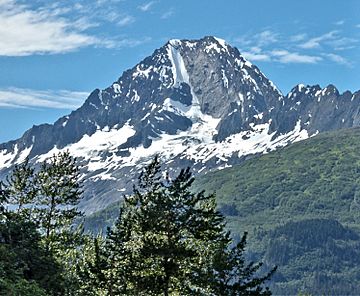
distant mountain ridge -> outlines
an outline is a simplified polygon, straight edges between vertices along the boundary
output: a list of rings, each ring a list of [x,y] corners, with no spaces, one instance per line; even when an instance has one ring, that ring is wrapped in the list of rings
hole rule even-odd
[[[125,71],[121,77],[109,87],[103,90],[95,89],[81,107],[56,121],[53,125],[47,124],[31,127],[20,139],[0,144],[0,174],[4,175],[10,167],[28,157],[34,161],[42,160],[60,150],[67,149],[78,158],[81,165],[85,187],[85,199],[81,206],[88,212],[93,212],[120,198],[121,194],[129,192],[140,168],[158,153],[165,163],[173,169],[190,165],[197,174],[219,169],[241,163],[248,155],[266,152],[324,131],[359,126],[360,114],[359,106],[360,92],[340,94],[332,84],[322,90],[319,86],[296,85],[288,95],[284,96],[276,87],[259,69],[244,58],[237,49],[218,38],[208,36],[198,40],[171,40],[131,69]]]

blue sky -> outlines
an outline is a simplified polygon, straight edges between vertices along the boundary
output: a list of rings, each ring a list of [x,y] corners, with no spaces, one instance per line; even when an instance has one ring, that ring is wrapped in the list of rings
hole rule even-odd
[[[64,0],[60,1],[42,0],[23,1],[19,0],[0,0],[0,142],[18,138],[34,124],[50,123],[81,105],[91,91],[96,88],[105,88],[120,77],[123,71],[133,66],[171,38],[196,39],[208,35],[212,35],[225,39],[229,44],[237,47],[243,55],[260,68],[285,94],[298,83],[327,85],[333,83],[342,92],[346,90],[356,91],[360,89],[360,0],[304,0],[300,1],[278,0],[157,0],[150,1],[130,0]]]

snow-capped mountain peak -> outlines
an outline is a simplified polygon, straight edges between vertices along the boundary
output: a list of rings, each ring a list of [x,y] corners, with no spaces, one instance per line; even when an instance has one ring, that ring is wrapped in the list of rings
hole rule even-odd
[[[31,128],[20,139],[0,145],[0,168],[3,175],[13,165],[28,157],[34,161],[40,161],[60,150],[68,150],[77,157],[82,167],[86,198],[82,205],[89,213],[121,197],[119,191],[123,193],[132,188],[132,183],[138,172],[155,154],[159,154],[168,165],[174,169],[190,165],[197,174],[219,169],[239,163],[251,154],[263,153],[305,138],[325,130],[359,125],[358,104],[359,94],[346,93],[341,100],[335,86],[326,87],[298,85],[285,97],[259,69],[244,58],[238,50],[219,38],[208,36],[198,40],[171,40],[132,68],[124,72],[120,78],[105,89],[93,91],[80,108],[61,118],[52,125],[45,124]],[[338,120],[326,120],[328,115],[345,117]]]

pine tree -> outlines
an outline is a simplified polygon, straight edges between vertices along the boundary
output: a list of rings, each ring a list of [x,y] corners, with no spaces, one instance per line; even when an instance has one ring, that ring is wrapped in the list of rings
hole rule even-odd
[[[4,211],[3,218],[0,223],[0,295],[42,295],[46,293],[48,295],[63,295],[65,290],[63,285],[62,266],[57,262],[52,253],[46,251],[40,237],[35,224],[16,212]]]
[[[61,152],[42,163],[40,170],[36,173],[37,198],[37,203],[40,214],[40,223],[41,231],[44,237],[45,243],[48,249],[52,248],[65,247],[67,242],[73,238],[71,234],[71,226],[73,226],[74,220],[83,214],[76,207],[80,200],[82,192],[79,180],[79,170],[74,158],[72,158],[69,152]],[[61,242],[59,246],[59,241]]]
[[[234,248],[230,248],[232,241],[229,234],[225,229],[225,219],[216,209],[215,195],[207,195],[202,191],[197,193],[191,192],[191,186],[194,180],[189,169],[182,170],[173,180],[163,179],[158,158],[155,158],[139,177],[138,185],[134,187],[134,194],[125,198],[116,227],[109,232],[105,249],[108,254],[109,261],[106,281],[112,289],[111,295],[271,295],[270,291],[262,289],[264,282],[269,279],[273,271],[261,277],[255,277],[261,264],[246,264],[243,257],[246,237]]]
[[[252,262],[248,263],[245,262],[244,254],[246,245],[247,233],[245,232],[240,241],[234,247],[229,247],[230,241],[228,241],[228,245],[218,251],[214,258],[214,272],[213,291],[215,291],[215,295],[231,296],[242,295],[253,296],[257,295],[266,296],[271,296],[271,291],[267,288],[263,288],[263,283],[269,280],[276,270],[276,267],[266,274],[262,276],[258,277],[257,274],[263,265],[262,263],[256,263]]]
[[[6,188],[8,199],[6,201],[16,207],[16,212],[26,217],[30,218],[33,209],[36,201],[36,188],[34,179],[35,177],[34,170],[29,164],[29,160],[27,159],[22,163],[16,165],[10,174],[6,179]]]
[[[49,282],[53,288],[44,287],[52,295],[72,295],[77,286],[75,279],[76,270],[75,266],[80,259],[84,238],[82,227],[75,228],[74,221],[81,214],[76,207],[81,197],[81,187],[79,181],[79,170],[74,160],[67,151],[53,156],[36,169],[30,166],[27,160],[23,163],[16,166],[4,182],[0,182],[0,242],[9,236],[9,243],[1,245],[1,254],[0,267],[7,257],[3,254],[8,253],[10,259],[10,253],[17,250],[14,256],[18,258],[18,262],[24,262],[24,266],[31,266],[32,270],[37,270],[37,264],[44,272],[35,279],[40,288]],[[22,281],[22,286],[10,286],[17,289],[35,289],[35,286],[27,286],[27,272],[22,275],[22,269],[15,266],[8,269],[9,273],[20,274],[15,283]],[[30,246],[24,238],[30,238],[35,240]],[[52,266],[58,266],[54,272],[47,270]],[[50,264],[43,266],[41,260],[47,260]],[[6,209],[8,204],[12,205],[11,212]],[[25,254],[25,259],[21,261],[21,254]],[[38,260],[36,255],[42,256]]]

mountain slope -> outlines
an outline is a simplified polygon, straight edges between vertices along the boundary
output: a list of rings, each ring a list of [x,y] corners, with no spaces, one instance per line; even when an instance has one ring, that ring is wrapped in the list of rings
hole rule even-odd
[[[95,211],[118,199],[121,194],[129,191],[140,168],[157,153],[172,170],[191,165],[195,174],[204,173],[241,163],[249,154],[263,153],[327,130],[356,126],[359,124],[359,104],[360,94],[347,92],[342,95],[331,85],[323,89],[317,86],[296,86],[287,96],[283,96],[270,80],[254,65],[244,59],[237,49],[214,37],[206,37],[199,40],[171,40],[131,69],[125,71],[121,77],[109,87],[103,90],[94,90],[80,108],[61,118],[52,125],[47,124],[33,127],[20,138],[0,145],[0,175],[5,175],[9,168],[28,157],[34,161],[40,161],[60,150],[67,149],[77,158],[82,166],[83,179],[85,186],[85,198],[81,205],[88,213]]]

